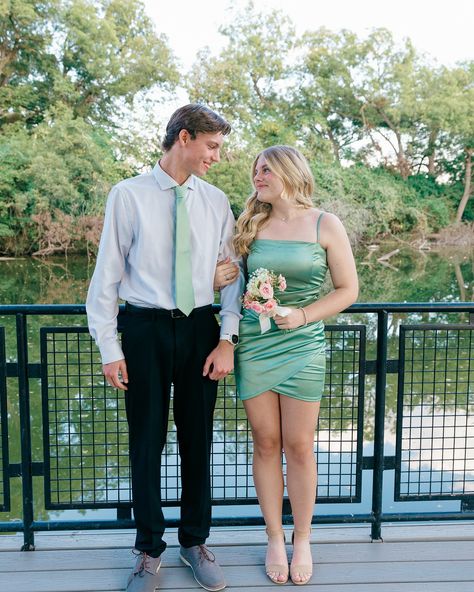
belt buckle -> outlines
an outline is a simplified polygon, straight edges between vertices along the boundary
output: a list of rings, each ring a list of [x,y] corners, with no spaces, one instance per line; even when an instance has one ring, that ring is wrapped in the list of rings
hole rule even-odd
[[[173,309],[169,312],[171,312],[171,318],[176,319],[185,318],[186,316],[181,310],[177,309]]]

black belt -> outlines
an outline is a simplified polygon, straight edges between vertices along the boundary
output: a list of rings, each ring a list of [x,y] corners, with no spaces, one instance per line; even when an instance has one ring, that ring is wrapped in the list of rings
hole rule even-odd
[[[137,315],[152,319],[158,316],[163,316],[170,317],[174,319],[187,318],[192,316],[197,313],[212,310],[212,304],[194,308],[189,315],[185,315],[180,309],[173,309],[171,310],[159,308],[140,307],[126,302],[125,305],[126,314]]]

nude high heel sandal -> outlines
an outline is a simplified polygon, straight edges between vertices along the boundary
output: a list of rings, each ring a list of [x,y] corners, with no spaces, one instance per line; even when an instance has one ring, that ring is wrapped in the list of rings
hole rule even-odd
[[[308,583],[312,576],[313,568],[313,564],[307,565],[296,565],[290,564],[290,577],[294,585],[303,585]],[[298,538],[305,538],[309,541],[311,533],[311,529],[308,531],[299,531],[295,530],[292,534],[292,544],[294,547],[294,543],[295,533]],[[298,576],[302,579],[299,580],[295,580],[296,576]]]
[[[267,564],[266,562],[265,567],[266,575],[273,583],[278,584],[285,584],[288,580],[289,572],[289,568],[288,563],[284,564]],[[285,537],[283,529],[272,531],[266,529],[266,533],[269,540],[275,538],[283,539],[284,544],[285,542]],[[281,575],[285,576],[283,580],[279,580],[278,577]]]

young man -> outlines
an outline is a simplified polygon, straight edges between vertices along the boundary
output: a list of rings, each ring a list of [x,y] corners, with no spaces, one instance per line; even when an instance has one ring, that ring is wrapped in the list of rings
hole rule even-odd
[[[178,534],[183,562],[192,568],[195,579],[207,590],[220,590],[226,587],[222,572],[214,556],[204,544],[209,534],[211,514],[210,465],[213,417],[218,381],[233,369],[234,346],[237,342],[242,279],[221,290],[221,330],[212,311],[214,274],[217,261],[233,255],[232,241],[234,219],[225,193],[201,179],[213,164],[219,162],[222,143],[232,129],[224,119],[203,105],[191,104],[178,109],[169,121],[163,143],[164,155],[151,172],[120,182],[110,191],[96,266],[87,297],[87,311],[90,331],[101,351],[104,375],[111,386],[124,390],[130,437],[133,503],[137,532],[135,546],[139,556],[127,586],[128,592],[153,592],[158,584],[157,574],[166,544],[162,538],[165,526],[161,505],[161,454],[166,440],[171,383],[173,387],[173,409],[178,438],[182,477],[181,520]],[[127,302],[122,337],[123,352],[117,336],[118,297]]]

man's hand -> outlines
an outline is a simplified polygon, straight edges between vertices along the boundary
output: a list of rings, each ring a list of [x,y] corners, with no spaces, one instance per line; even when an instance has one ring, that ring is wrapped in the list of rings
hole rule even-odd
[[[122,390],[128,390],[128,387],[126,385],[128,382],[128,376],[126,363],[124,358],[107,364],[103,364],[103,373],[105,377],[108,384],[113,387],[118,388]]]
[[[232,371],[234,367],[234,346],[226,340],[220,340],[218,346],[210,353],[205,362],[203,370],[203,376],[209,376],[210,379],[214,380],[218,380],[224,377]]]

